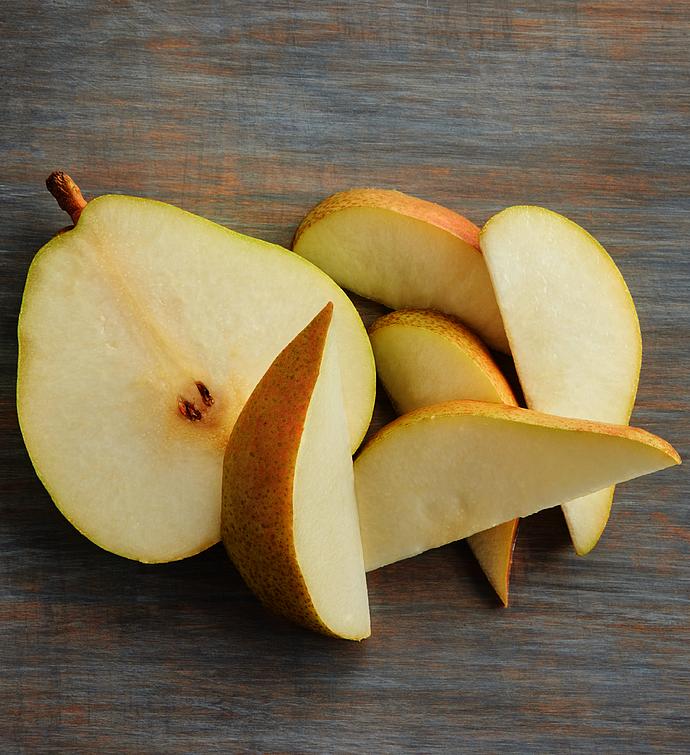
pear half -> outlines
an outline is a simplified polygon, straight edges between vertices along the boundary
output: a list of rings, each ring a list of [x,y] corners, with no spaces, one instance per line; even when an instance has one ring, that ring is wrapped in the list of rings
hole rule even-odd
[[[357,641],[370,635],[368,601],[352,466],[335,341],[329,334],[332,308],[329,304],[277,357],[251,395],[235,425],[226,449],[223,482],[222,530],[225,548],[246,582],[268,608],[312,630]]]
[[[359,315],[343,291],[317,268],[286,249],[239,234],[167,204],[126,196],[103,196],[85,204],[74,229],[57,236],[39,251],[29,270],[19,322],[18,413],[27,448],[38,474],[61,511],[86,536],[108,551],[145,562],[165,562],[192,555],[219,541],[222,464],[225,445],[242,406],[280,349],[330,301],[334,303],[332,332],[342,355],[341,368],[349,447],[355,449],[368,427],[375,395],[375,373],[369,341]]]
[[[394,309],[409,308],[429,308],[457,316],[493,347],[507,352],[508,345],[488,273],[478,243],[479,228],[462,216],[442,206],[395,191],[380,189],[351,189],[331,196],[319,204],[304,218],[295,235],[293,249],[325,271],[342,286]]]
[[[450,316],[428,310],[401,310],[386,315],[375,321],[369,331],[379,377],[394,406],[402,414],[424,407],[454,400],[469,399],[517,405],[513,392],[486,348],[476,336]],[[515,519],[469,537],[468,543],[482,569],[504,605],[508,605],[509,579],[518,521]]]
[[[640,429],[557,417],[525,409],[486,402],[457,401],[417,410],[392,422],[371,439],[355,460],[355,480],[366,568],[370,570],[471,535],[517,517],[523,517],[614,484],[680,463],[677,452],[663,440]]]
[[[565,217],[541,207],[517,206],[502,211],[489,220],[482,231],[480,243],[490,272],[518,374],[529,407],[547,413],[619,424],[628,424],[637,391],[642,351],[639,324],[634,304],[621,273],[603,247],[586,231]],[[563,509],[576,552],[581,555],[590,551],[597,543],[608,521],[613,495],[613,487],[588,494],[587,500],[564,504]]]

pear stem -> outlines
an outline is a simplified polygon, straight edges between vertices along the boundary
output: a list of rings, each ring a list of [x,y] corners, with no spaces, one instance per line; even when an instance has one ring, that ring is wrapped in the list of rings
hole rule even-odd
[[[76,224],[82,211],[87,203],[83,197],[80,189],[69,175],[61,171],[55,171],[46,179],[46,185],[51,194],[53,195],[61,209],[69,214],[74,224]]]

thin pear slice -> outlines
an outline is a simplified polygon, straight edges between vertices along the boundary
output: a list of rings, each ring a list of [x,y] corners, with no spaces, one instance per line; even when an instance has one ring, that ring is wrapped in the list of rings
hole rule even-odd
[[[430,308],[456,316],[477,332],[494,348],[507,351],[508,345],[488,273],[478,245],[479,229],[467,219],[439,205],[395,191],[380,189],[354,189],[330,196],[318,205],[304,218],[295,235],[293,249],[325,271],[342,286],[394,309],[409,308]]]
[[[401,414],[423,407],[454,400],[469,399],[517,405],[512,390],[487,350],[477,337],[451,317],[428,310],[402,310],[385,315],[375,321],[369,331],[379,377],[393,404]],[[518,521],[515,519],[469,537],[468,542],[482,569],[504,605],[508,605],[509,579]]]
[[[252,393],[233,429],[225,455],[223,486],[222,531],[226,550],[249,586],[267,607],[312,630],[357,641],[370,635],[368,602],[350,450],[334,339],[328,335],[332,308],[328,305],[278,356]]]
[[[392,422],[370,440],[355,460],[355,480],[366,569],[371,570],[479,532],[516,517],[523,517],[614,484],[680,463],[677,453],[666,441],[640,429],[558,417],[505,405],[468,401],[457,401],[417,410]]]
[[[342,354],[343,389],[351,448],[355,448],[368,427],[375,393],[375,374],[369,341],[359,316],[343,291],[317,268],[286,249],[238,234],[167,204],[126,196],[104,196],[87,203],[74,229],[52,239],[35,257],[28,275],[19,323],[18,411],[24,438],[35,468],[60,510],[79,530],[104,549],[145,562],[171,561],[195,554],[219,541],[222,461],[229,433],[247,397],[281,348],[329,301],[334,302],[333,335]]]
[[[513,556],[518,529],[519,519],[516,518],[472,535],[467,538],[467,542],[484,573],[504,606],[507,607],[509,603],[509,594],[510,580]]]
[[[639,323],[633,301],[621,273],[603,247],[581,227],[561,215],[540,207],[519,206],[506,209],[489,220],[482,231],[480,240],[502,314],[519,378],[529,407],[548,413],[618,424],[628,424],[637,391],[642,351]],[[614,489],[593,492],[586,500],[564,504],[563,509],[577,554],[586,554],[596,545],[608,521]]]

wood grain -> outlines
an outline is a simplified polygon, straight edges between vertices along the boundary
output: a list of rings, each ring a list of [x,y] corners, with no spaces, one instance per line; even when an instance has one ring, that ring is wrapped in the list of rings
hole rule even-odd
[[[559,512],[550,512],[522,522],[515,559],[511,609],[501,610],[464,544],[450,546],[370,575],[374,637],[360,646],[313,636],[265,615],[218,548],[184,562],[152,568],[116,558],[88,543],[58,514],[34,474],[18,431],[14,403],[17,316],[26,272],[34,251],[66,222],[42,184],[56,167],[71,170],[88,197],[113,190],[167,200],[244,232],[287,244],[303,214],[325,195],[358,185],[396,188],[457,209],[479,224],[503,206],[531,201],[566,213],[597,236],[620,265],[639,308],[645,352],[635,423],[668,438],[687,458],[690,360],[689,53],[689,2],[427,1],[354,0],[348,3],[83,0],[5,0],[0,6],[1,209],[0,260],[0,749],[3,753],[382,752],[686,752],[690,749],[689,678],[690,517],[686,468],[619,486],[612,520],[599,547],[587,559],[574,556]],[[359,301],[367,321],[379,310]],[[378,423],[388,415],[381,402]]]

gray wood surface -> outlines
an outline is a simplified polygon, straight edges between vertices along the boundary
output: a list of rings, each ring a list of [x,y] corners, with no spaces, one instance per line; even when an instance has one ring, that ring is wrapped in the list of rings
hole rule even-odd
[[[0,193],[0,668],[0,749],[1,753],[384,752],[689,752],[689,476],[685,467],[618,487],[613,518],[598,548],[586,559],[574,556],[558,510],[528,519],[521,526],[515,557],[511,608],[501,610],[464,544],[450,546],[370,575],[374,636],[360,646],[314,636],[267,616],[241,582],[219,547],[179,564],[151,567],[128,562],[93,547],[60,516],[34,474],[19,435],[14,406],[17,317],[26,270],[34,253],[66,220],[42,185],[52,168],[69,169],[89,196],[115,191],[166,200],[247,233],[288,245],[298,221],[313,204],[334,191],[361,185],[394,187],[453,207],[479,223],[507,204],[544,204],[574,218],[604,242],[626,277],[638,306],[646,350],[634,423],[663,435],[688,457],[690,227],[688,129],[690,113],[689,2],[600,2],[468,2],[359,0],[351,2],[140,2],[4,0],[0,6]]]

